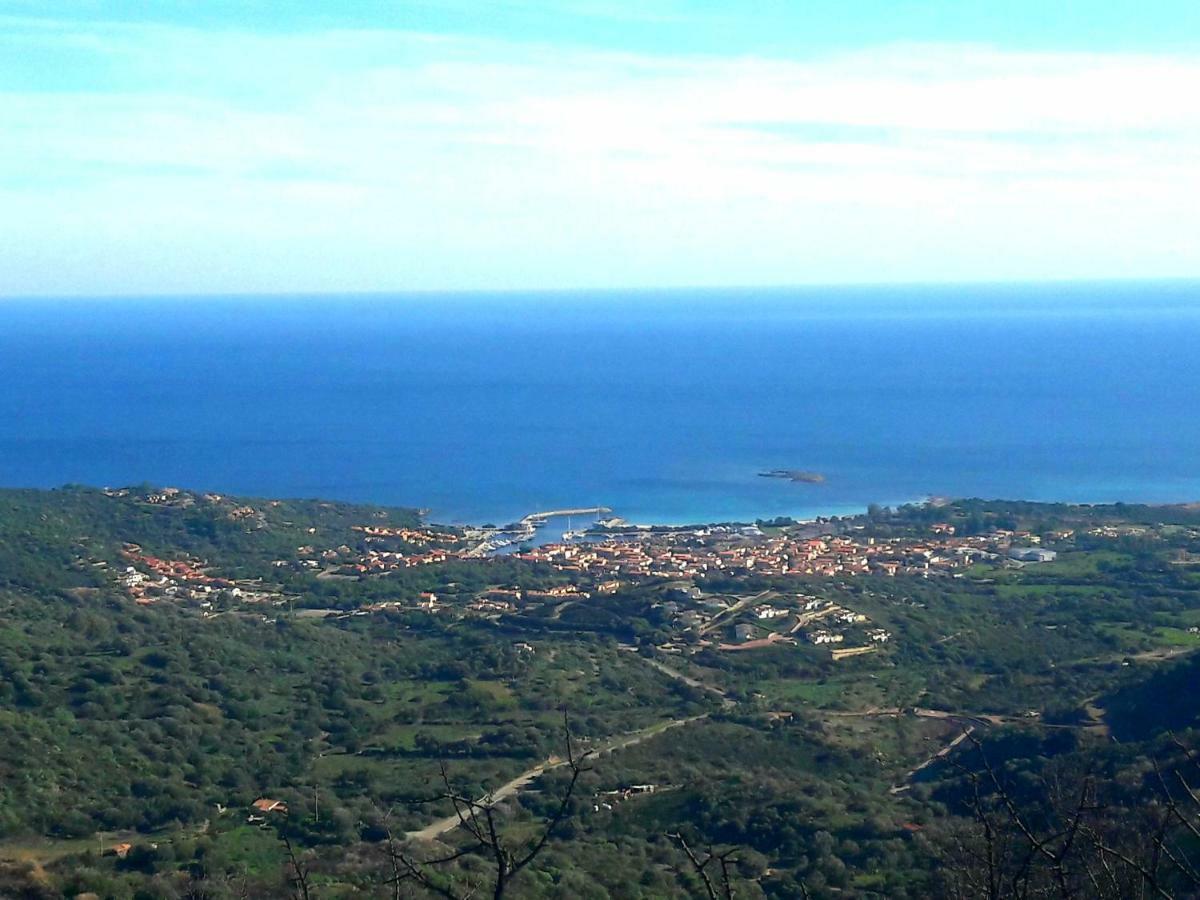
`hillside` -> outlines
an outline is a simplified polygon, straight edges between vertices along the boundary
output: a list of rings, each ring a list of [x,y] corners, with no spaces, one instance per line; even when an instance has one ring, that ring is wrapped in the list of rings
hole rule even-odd
[[[612,550],[630,572],[614,575],[605,559],[607,542],[498,556],[474,555],[478,535],[426,523],[413,511],[330,503],[229,498],[144,486],[122,490],[0,491],[0,850],[7,892],[21,896],[273,896],[299,891],[298,870],[318,897],[389,896],[389,835],[420,831],[454,810],[441,793],[443,767],[456,791],[474,799],[526,773],[499,811],[506,840],[523,841],[566,789],[564,715],[576,751],[595,751],[538,858],[513,881],[513,896],[692,896],[704,888],[681,842],[734,850],[738,896],[928,896],[949,891],[949,840],[976,820],[964,773],[993,765],[1023,803],[1038,803],[1037,780],[1087,770],[1122,788],[1106,802],[1135,809],[1154,799],[1147,761],[1184,765],[1168,731],[1191,741],[1200,637],[1200,532],[1192,509],[1047,506],[977,501],[890,510],[825,524],[825,538],[792,523],[658,532]],[[439,846],[462,850],[438,885],[484,879],[486,855],[453,826],[411,846],[419,861]],[[700,575],[635,574],[638,566],[686,568],[706,558],[731,561]],[[1017,562],[1009,548],[1047,547],[1046,562]],[[787,553],[789,574],[756,571]]]

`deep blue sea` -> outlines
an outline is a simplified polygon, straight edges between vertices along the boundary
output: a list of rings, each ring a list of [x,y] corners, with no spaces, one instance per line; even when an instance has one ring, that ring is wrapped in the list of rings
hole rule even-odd
[[[677,291],[673,292],[323,297],[0,300],[0,484],[7,486],[162,484],[257,496],[304,496],[428,507],[437,521],[507,521],[534,510],[606,504],[631,521],[688,522],[841,512],[944,495],[1083,501],[1200,501],[1200,282],[1132,284]],[[807,485],[757,477],[770,468],[817,470],[827,483]]]

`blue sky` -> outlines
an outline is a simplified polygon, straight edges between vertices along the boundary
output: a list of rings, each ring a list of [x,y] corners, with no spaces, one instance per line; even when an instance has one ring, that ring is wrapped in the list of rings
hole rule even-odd
[[[1200,4],[1180,2],[774,2],[564,0],[367,2],[0,2],[0,295],[546,288],[1199,276],[1200,257]]]

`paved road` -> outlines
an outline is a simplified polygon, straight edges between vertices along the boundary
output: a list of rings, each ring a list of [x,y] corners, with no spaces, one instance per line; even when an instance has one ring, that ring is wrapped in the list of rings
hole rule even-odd
[[[797,614],[797,621],[790,629],[789,634],[794,634],[811,623],[827,617],[831,615],[836,611],[835,607],[831,606],[821,609]]]
[[[748,606],[771,595],[777,593],[772,589],[767,589],[755,595],[743,598],[725,610],[719,613],[706,625],[699,629],[698,634],[704,635]]]
[[[666,721],[609,741],[592,749],[597,755],[611,752],[632,746],[668,730],[706,718],[707,713],[686,718]],[[555,755],[524,772],[498,788],[489,795],[492,802],[500,801],[516,794],[545,772],[562,767],[567,761]],[[406,833],[409,839],[432,841],[458,828],[461,824],[456,814],[436,821],[422,829]]]

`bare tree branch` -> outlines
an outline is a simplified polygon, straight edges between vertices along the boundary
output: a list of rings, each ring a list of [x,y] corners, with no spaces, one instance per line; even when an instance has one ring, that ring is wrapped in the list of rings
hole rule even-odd
[[[1101,783],[1090,770],[1079,774],[1052,768],[1043,776],[1040,795],[1021,801],[990,759],[980,738],[967,735],[978,754],[973,768],[951,759],[968,791],[964,803],[974,822],[974,842],[962,839],[951,829],[943,839],[952,855],[946,876],[960,891],[994,900],[1003,897],[1115,898],[1170,897],[1186,886],[1186,896],[1193,896],[1200,885],[1200,868],[1194,859],[1200,840],[1200,795],[1181,768],[1189,765],[1200,771],[1200,755],[1173,735],[1172,740],[1184,759],[1167,768],[1152,758],[1154,774],[1132,799],[1116,790],[1117,802],[1109,806],[1100,801]]]
[[[678,833],[668,833],[668,837],[677,842],[688,857],[694,869],[701,879],[710,900],[719,900],[719,896],[713,883],[706,870],[708,865],[711,861],[711,856],[701,862],[682,834]]]
[[[292,871],[291,881],[295,895],[302,900],[310,900],[310,891],[307,866],[299,859],[285,826],[280,832],[287,852],[290,867]]]
[[[583,765],[592,752],[578,753],[574,745],[569,720],[564,716],[563,730],[566,748],[566,764],[570,772],[570,777],[553,812],[546,818],[536,838],[518,848],[510,847],[499,823],[499,803],[490,793],[477,800],[455,789],[445,764],[439,765],[443,790],[434,797],[416,801],[414,805],[449,802],[461,828],[470,836],[470,841],[452,852],[437,857],[421,859],[399,848],[388,831],[388,851],[393,869],[391,883],[398,886],[402,881],[412,881],[448,900],[463,900],[475,893],[475,888],[464,894],[457,893],[453,884],[445,885],[433,877],[433,873],[469,856],[476,855],[489,859],[492,867],[490,894],[497,900],[505,895],[513,879],[539,856],[557,829],[567,818],[582,775],[589,769]]]

